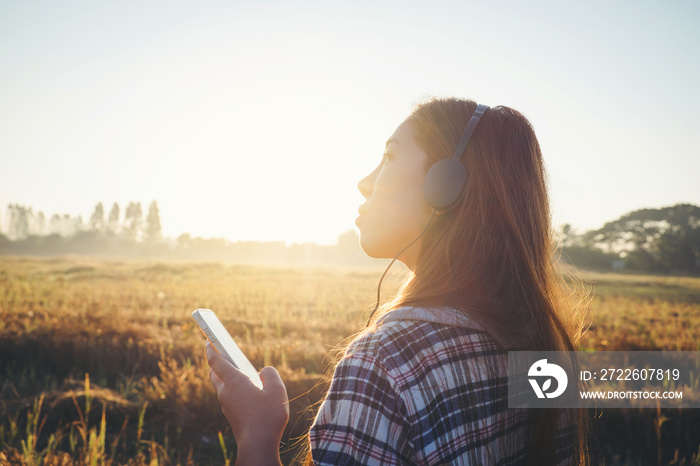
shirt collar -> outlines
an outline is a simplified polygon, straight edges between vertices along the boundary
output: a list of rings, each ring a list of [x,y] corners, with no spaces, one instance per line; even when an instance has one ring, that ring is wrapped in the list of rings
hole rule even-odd
[[[461,311],[451,308],[434,308],[408,307],[395,308],[379,318],[376,324],[377,328],[387,322],[410,320],[430,322],[453,326],[464,327],[485,331],[482,325],[476,322]]]

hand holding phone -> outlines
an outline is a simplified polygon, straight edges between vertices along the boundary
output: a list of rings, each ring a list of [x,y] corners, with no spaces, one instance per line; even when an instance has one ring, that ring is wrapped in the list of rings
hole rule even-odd
[[[197,309],[192,314],[192,316],[199,326],[215,350],[223,357],[248,376],[257,387],[262,390],[263,386],[257,370],[255,368],[238,346],[218,318],[214,312],[208,309]]]

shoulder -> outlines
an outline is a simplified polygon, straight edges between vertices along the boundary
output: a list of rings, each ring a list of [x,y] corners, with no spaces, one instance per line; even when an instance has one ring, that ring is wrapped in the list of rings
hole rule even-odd
[[[443,361],[453,359],[476,359],[503,354],[502,348],[486,330],[457,311],[440,309],[400,308],[390,312],[381,319],[375,327],[364,331],[355,338],[347,348],[344,358],[362,358],[370,356],[373,361],[382,364],[389,371],[404,368],[406,364],[417,363],[426,359]]]
[[[416,316],[399,309],[399,313],[381,322],[377,327],[358,336],[350,345],[336,369],[336,375],[356,381],[363,378],[381,378],[409,413],[418,416],[433,403],[440,404],[448,398],[456,410],[463,401],[460,397],[469,396],[472,401],[502,399],[507,388],[507,352],[483,329],[475,325],[457,325],[450,314],[430,313],[433,317],[419,320]]]

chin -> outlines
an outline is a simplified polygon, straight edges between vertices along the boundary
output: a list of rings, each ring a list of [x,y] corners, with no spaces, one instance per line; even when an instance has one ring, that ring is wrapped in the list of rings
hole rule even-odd
[[[360,231],[360,246],[366,255],[372,258],[382,258],[375,244],[367,240],[367,235],[363,235]]]
[[[360,244],[361,248],[365,253],[368,256],[375,259],[391,259],[395,256],[395,252],[392,254],[389,248],[382,244],[368,240],[367,235],[360,234]]]

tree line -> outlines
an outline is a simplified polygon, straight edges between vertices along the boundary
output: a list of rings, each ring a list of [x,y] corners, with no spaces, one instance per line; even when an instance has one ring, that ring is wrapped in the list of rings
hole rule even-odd
[[[353,229],[340,235],[336,245],[319,245],[312,243],[286,245],[282,242],[229,241],[223,238],[200,238],[184,233],[176,239],[163,238],[158,204],[153,200],[144,219],[140,202],[129,202],[122,216],[119,204],[114,203],[107,216],[101,202],[97,204],[87,223],[80,217],[53,215],[47,222],[42,212],[33,213],[32,208],[14,204],[8,206],[5,221],[6,228],[0,232],[0,254],[33,255],[82,254],[145,257],[168,259],[224,261],[256,263],[340,265],[374,265],[378,261],[367,258],[360,248],[358,234]],[[583,269],[606,270],[626,270],[647,273],[661,273],[700,274],[700,207],[690,204],[679,204],[672,206],[653,209],[641,209],[628,213],[598,229],[579,233],[566,223],[559,232],[558,245],[563,260]]]
[[[231,241],[221,238],[209,238],[193,237],[188,233],[183,233],[176,239],[163,237],[157,201],[152,201],[144,218],[141,202],[130,202],[122,213],[119,205],[115,202],[106,216],[102,202],[97,204],[87,223],[80,216],[54,215],[47,221],[43,212],[34,212],[33,208],[11,203],[6,210],[4,227],[0,229],[0,254],[51,256],[55,255],[76,254],[180,260],[198,260],[271,264],[350,265],[361,266],[376,265],[379,261],[367,257],[361,250],[357,233],[351,230],[339,235],[336,245],[320,245],[309,243],[287,245],[284,241],[275,242]]]
[[[700,207],[690,204],[678,204],[670,207],[641,209],[626,214],[596,230],[577,233],[568,225],[564,225],[562,230],[561,246],[563,259],[581,268],[598,269],[628,270],[654,274],[665,274],[674,273],[700,275]]]
[[[2,230],[7,232],[6,237],[11,240],[24,240],[30,236],[58,235],[62,237],[69,237],[82,232],[90,232],[109,235],[119,235],[134,241],[159,241],[162,234],[159,210],[156,201],[152,201],[148,209],[148,214],[144,220],[140,202],[130,202],[125,209],[123,220],[121,218],[121,210],[118,203],[114,202],[107,218],[101,201],[97,205],[86,224],[81,216],[72,217],[67,214],[55,214],[47,220],[43,212],[34,212],[32,208],[16,204],[8,205],[7,212],[6,229]]]

